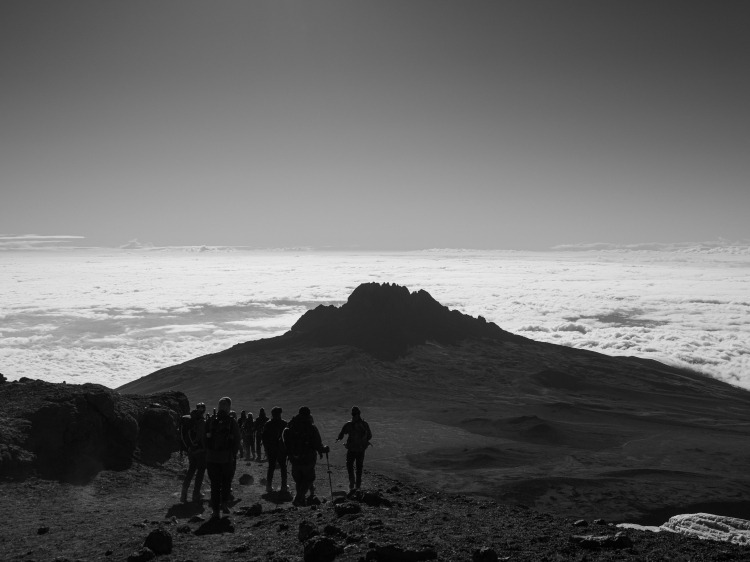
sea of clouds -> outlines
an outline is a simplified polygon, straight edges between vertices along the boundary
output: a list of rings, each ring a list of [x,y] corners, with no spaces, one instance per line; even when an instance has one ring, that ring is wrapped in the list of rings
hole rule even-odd
[[[750,252],[747,247],[690,246],[634,248],[598,247],[567,247],[547,252],[440,250],[394,253],[319,252],[302,250],[262,251],[208,247],[175,249],[139,248],[133,243],[129,248],[8,251],[0,253],[0,371],[10,380],[26,377],[74,383],[95,382],[114,388],[158,369],[230,347],[236,343],[284,334],[306,310],[321,304],[342,304],[357,285],[364,282],[389,282],[426,290],[442,304],[474,316],[481,315],[507,330],[535,339],[615,355],[635,355],[689,368],[750,389]]]

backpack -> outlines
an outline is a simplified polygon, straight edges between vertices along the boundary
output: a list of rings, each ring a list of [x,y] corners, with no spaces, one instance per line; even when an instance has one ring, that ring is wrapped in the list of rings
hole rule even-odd
[[[312,425],[309,425],[290,422],[281,434],[280,443],[280,451],[287,456],[292,464],[300,464],[312,455],[314,459],[313,436]]]
[[[190,414],[181,416],[179,425],[180,445],[180,451],[190,452],[199,446],[198,437],[198,420],[191,415]]]
[[[232,420],[228,415],[222,416],[216,414],[208,420],[206,428],[206,443],[208,448],[217,451],[226,451],[233,449],[232,426]]]
[[[345,446],[347,450],[358,451],[364,451],[370,444],[368,437],[368,428],[363,420],[352,421]]]

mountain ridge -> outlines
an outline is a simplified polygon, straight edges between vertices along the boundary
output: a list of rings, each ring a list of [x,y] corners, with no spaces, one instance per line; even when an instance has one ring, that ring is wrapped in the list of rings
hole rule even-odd
[[[214,403],[223,394],[233,398],[236,411],[278,405],[292,413],[302,404],[310,405],[323,434],[332,438],[353,403],[359,404],[373,429],[375,447],[368,452],[368,464],[381,472],[408,481],[428,478],[440,490],[483,495],[565,515],[596,511],[611,519],[639,521],[653,512],[709,502],[750,505],[750,479],[741,468],[750,462],[750,453],[744,453],[750,434],[750,392],[694,372],[638,358],[608,356],[592,351],[539,342],[511,334],[493,324],[446,309],[426,293],[391,285],[367,284],[340,307],[320,306],[306,313],[286,335],[242,344],[160,370],[118,389],[146,395],[167,390],[182,390],[192,402]],[[514,426],[515,419],[533,420]]]

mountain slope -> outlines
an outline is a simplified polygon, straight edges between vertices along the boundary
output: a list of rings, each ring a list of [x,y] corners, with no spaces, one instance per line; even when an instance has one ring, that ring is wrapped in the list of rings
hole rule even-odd
[[[282,406],[290,416],[302,403],[310,406],[327,442],[333,440],[351,405],[358,403],[374,430],[374,446],[368,453],[367,466],[403,479],[426,480],[441,489],[491,496],[569,515],[595,512],[607,518],[650,521],[649,517],[683,512],[690,505],[714,501],[735,514],[750,507],[750,480],[745,471],[750,461],[750,393],[695,373],[636,358],[615,357],[533,341],[506,332],[493,324],[448,310],[423,291],[413,293],[393,285],[366,284],[357,288],[343,307],[319,307],[304,314],[288,333],[272,339],[249,342],[152,373],[118,390],[142,394],[181,389],[192,400],[214,404],[222,394],[231,396],[237,411]]]

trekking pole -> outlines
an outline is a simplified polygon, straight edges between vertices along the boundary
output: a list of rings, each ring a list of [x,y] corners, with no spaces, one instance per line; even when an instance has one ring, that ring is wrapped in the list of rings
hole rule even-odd
[[[333,497],[332,478],[332,473],[330,467],[328,452],[326,452],[327,470],[329,478],[329,483],[331,495],[331,501],[333,501]]]

